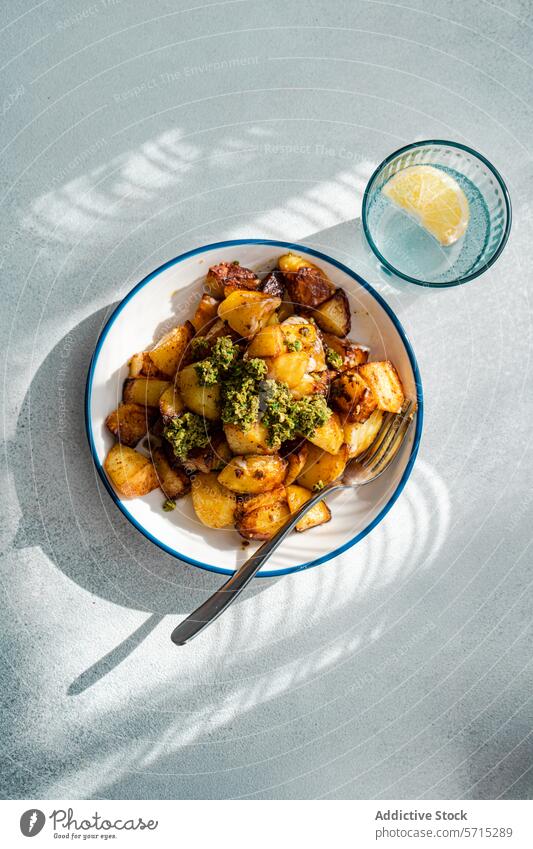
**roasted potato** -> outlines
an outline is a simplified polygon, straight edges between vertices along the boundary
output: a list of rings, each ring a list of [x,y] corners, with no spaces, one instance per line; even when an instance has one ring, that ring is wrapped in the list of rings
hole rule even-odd
[[[286,521],[290,517],[290,512],[286,500],[258,508],[241,516],[236,523],[236,527],[239,532],[245,539],[264,540],[270,539]]]
[[[224,432],[231,451],[236,455],[258,454],[267,455],[276,453],[279,449],[280,445],[279,443],[270,446],[268,442],[269,432],[267,427],[260,422],[255,422],[246,432],[236,425],[232,424],[224,424]]]
[[[218,481],[216,473],[211,472],[206,474],[197,474],[192,481],[192,501],[195,512],[199,520],[208,527],[217,529],[229,526],[234,523],[237,502],[236,495]]]
[[[331,298],[320,305],[313,313],[313,317],[318,325],[323,331],[340,337],[344,337],[350,332],[351,326],[351,319],[349,302],[345,292],[342,288],[339,288]]]
[[[383,420],[383,412],[377,409],[363,422],[354,422],[346,421],[344,424],[344,441],[348,448],[349,458],[353,458],[358,456],[369,447],[377,436]]]
[[[267,294],[276,296],[281,298],[283,295],[285,287],[285,281],[284,276],[281,271],[273,270],[261,281],[261,290]]]
[[[104,463],[104,468],[107,475],[119,493],[125,497],[136,497],[144,495],[157,488],[159,484],[154,466],[150,459],[129,447],[116,443],[109,451]]]
[[[176,466],[170,464],[163,450],[159,449],[155,449],[152,453],[152,457],[159,485],[164,494],[167,498],[172,500],[180,498],[190,491],[191,487],[190,480],[183,470]]]
[[[293,274],[304,268],[308,268],[314,269],[325,275],[325,273],[316,265],[308,259],[301,256],[301,255],[290,252],[278,257],[278,266],[282,273],[286,275]]]
[[[377,402],[367,384],[358,371],[347,371],[335,378],[331,385],[331,403],[350,421],[362,422],[366,420],[376,408]]]
[[[256,494],[270,490],[280,485],[285,477],[287,462],[277,455],[270,456],[262,455],[235,456],[220,473],[218,479],[220,483],[235,492]]]
[[[191,411],[212,421],[219,419],[221,410],[220,405],[220,386],[217,384],[209,386],[205,386],[200,383],[194,364],[191,364],[183,369],[178,375],[179,383],[179,390],[185,406]]]
[[[302,471],[297,478],[297,484],[311,490],[316,486],[325,485],[334,481],[341,476],[344,471],[348,457],[348,450],[344,444],[335,456],[311,444],[308,450],[308,455]]]
[[[306,372],[309,362],[309,355],[305,350],[282,354],[274,358],[266,358],[265,360],[267,367],[267,378],[286,383],[289,388],[297,387],[302,380]]]
[[[161,395],[159,399],[159,407],[160,413],[164,420],[180,415],[185,409],[185,405],[177,387],[173,384],[170,384]]]
[[[318,373],[305,373],[300,383],[296,386],[291,388],[291,395],[297,400],[314,394],[327,395],[329,386],[329,373],[325,371]]]
[[[184,359],[185,354],[189,344],[194,334],[193,326],[183,325],[175,328],[165,335],[152,350],[148,352],[150,360],[162,374],[169,377],[173,377]]]
[[[232,453],[224,436],[221,434],[213,437],[208,445],[202,448],[198,447],[191,450],[188,454],[186,459],[182,461],[183,466],[188,473],[192,473],[196,472],[207,473],[220,470],[231,460]]]
[[[293,483],[301,472],[305,464],[308,454],[308,448],[307,443],[303,442],[296,446],[286,457],[288,464],[284,482],[285,486],[288,486]]]
[[[220,305],[218,309],[218,316],[228,323],[230,327],[242,337],[252,337],[265,325],[272,314],[279,306],[281,302],[280,298],[256,291],[247,291],[235,290]]]
[[[329,333],[325,333],[323,337],[325,345],[339,355],[342,359],[342,365],[339,371],[354,370],[360,365],[367,362],[369,350],[368,348],[345,338],[341,338]]]
[[[145,377],[165,378],[165,375],[163,375],[151,360],[149,352],[145,351],[140,353],[134,354],[130,359],[128,363],[129,367],[129,374],[130,378],[143,376]]]
[[[140,377],[138,378],[127,378],[124,383],[123,392],[123,402],[127,404],[138,404],[150,407],[158,407],[161,394],[171,385],[170,381],[153,378]]]
[[[306,308],[315,308],[329,299],[335,294],[335,287],[323,272],[317,268],[304,267],[293,273],[286,274],[287,287],[290,298],[296,305],[300,305]]]
[[[318,339],[317,329],[315,324],[302,316],[294,315],[284,320],[280,325],[285,341],[288,350],[294,349],[295,350],[314,349]]]
[[[314,445],[333,455],[338,453],[344,440],[344,433],[338,415],[333,412],[329,419],[322,425],[315,430],[313,434],[307,437],[308,441]]]
[[[391,362],[387,361],[367,363],[359,367],[359,373],[368,385],[376,401],[378,409],[395,413],[400,412],[405,399],[402,384],[395,368]]]
[[[278,324],[272,324],[264,327],[254,336],[247,349],[247,355],[249,358],[258,357],[277,357],[286,351],[285,339],[282,327]]]
[[[204,334],[218,317],[218,309],[219,301],[213,297],[207,294],[203,294],[197,307],[193,317],[192,322],[196,332],[200,334]]]
[[[241,517],[262,507],[267,507],[279,502],[286,501],[286,494],[285,487],[282,485],[266,492],[252,495],[237,496],[237,518]]]
[[[327,522],[331,520],[331,512],[324,501],[320,501],[309,510],[295,526],[296,532],[302,532],[308,529]],[[286,489],[288,505],[291,513],[294,513],[311,498],[312,494],[309,490],[301,486],[295,485],[289,485]]]
[[[213,297],[221,299],[225,297],[225,289],[228,288],[228,293],[236,289],[249,289],[254,290],[259,288],[261,284],[255,273],[249,269],[234,263],[223,262],[210,268],[206,278],[206,286]]]
[[[105,423],[110,432],[115,436],[120,443],[133,448],[146,434],[150,426],[156,418],[157,414],[152,408],[148,408],[135,403],[125,404],[121,403],[117,409],[107,416]]]

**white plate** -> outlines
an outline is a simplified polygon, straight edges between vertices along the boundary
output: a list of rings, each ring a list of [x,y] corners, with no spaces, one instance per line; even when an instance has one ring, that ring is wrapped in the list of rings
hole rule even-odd
[[[86,394],[86,422],[88,438],[97,470],[116,504],[137,529],[158,546],[180,559],[209,570],[230,573],[250,555],[254,547],[243,548],[241,539],[234,529],[213,530],[201,525],[195,517],[190,497],[179,500],[176,509],[169,513],[162,511],[163,496],[159,489],[139,499],[121,499],[106,478],[102,465],[113,440],[105,426],[105,417],[121,400],[123,380],[128,376],[127,361],[133,353],[147,348],[170,328],[192,316],[209,266],[224,261],[238,260],[240,264],[263,273],[275,266],[278,256],[288,250],[307,256],[324,269],[335,284],[345,289],[352,309],[352,338],[370,347],[372,360],[390,359],[398,369],[407,396],[418,400],[417,421],[393,466],[375,482],[359,490],[339,493],[328,500],[333,516],[330,522],[300,535],[293,534],[283,544],[260,576],[279,575],[325,562],[353,545],[378,524],[400,494],[414,464],[422,429],[422,388],[415,356],[399,321],[380,295],[350,269],[324,254],[301,245],[278,241],[244,239],[203,246],[173,259],[150,274],[127,295],[111,315],[99,338],[89,371]]]

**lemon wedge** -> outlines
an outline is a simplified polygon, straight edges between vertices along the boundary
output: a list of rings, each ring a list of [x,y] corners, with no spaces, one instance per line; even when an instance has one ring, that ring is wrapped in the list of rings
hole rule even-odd
[[[394,175],[385,185],[382,190],[386,197],[411,216],[443,246],[450,246],[463,236],[467,228],[470,214],[467,197],[455,179],[441,169],[427,165],[408,166]]]

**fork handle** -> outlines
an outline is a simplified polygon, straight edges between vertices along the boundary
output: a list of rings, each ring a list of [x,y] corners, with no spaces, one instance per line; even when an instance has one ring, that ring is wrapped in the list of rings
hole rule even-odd
[[[209,625],[229,607],[257,573],[263,564],[267,561],[298,522],[315,504],[323,499],[325,495],[337,490],[345,488],[344,484],[337,483],[328,485],[318,492],[313,494],[310,499],[298,509],[276,533],[272,538],[263,543],[230,578],[227,582],[176,627],[172,632],[171,639],[176,645],[183,645],[192,639]]]

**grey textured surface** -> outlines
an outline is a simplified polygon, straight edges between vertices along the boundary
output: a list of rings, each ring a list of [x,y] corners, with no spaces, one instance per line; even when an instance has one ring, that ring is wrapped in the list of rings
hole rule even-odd
[[[430,2],[239,0],[225,2],[9,0],[0,5],[2,79],[1,240],[4,434],[1,580],[4,609],[1,668],[3,796],[54,798],[317,798],[524,798],[531,794],[531,442],[531,262],[532,5],[527,0]],[[219,584],[219,578],[165,557],[126,522],[96,479],[84,437],[82,405],[86,369],[97,335],[110,308],[147,272],[181,251],[210,241],[247,235],[301,239],[351,265],[375,284],[404,322],[419,358],[427,401],[426,427],[418,463],[403,496],[376,531],[337,561],[295,576],[259,582],[207,633],[180,651],[168,639],[173,625]],[[433,292],[383,279],[362,247],[358,220],[362,191],[372,168],[392,150],[415,138],[451,137],[481,150],[503,171],[515,206],[513,232],[504,256],[484,278],[458,289]]]

